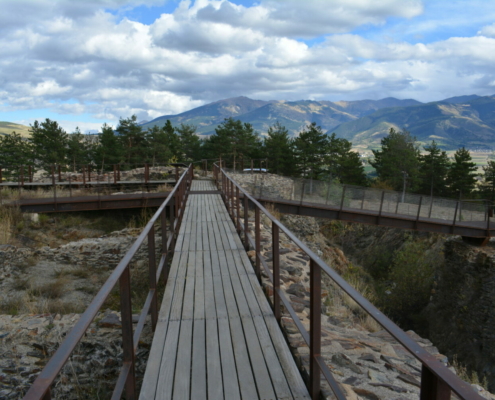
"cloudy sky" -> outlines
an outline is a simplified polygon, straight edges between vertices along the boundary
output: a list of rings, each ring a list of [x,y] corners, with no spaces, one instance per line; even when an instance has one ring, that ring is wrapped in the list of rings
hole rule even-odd
[[[216,100],[243,95],[255,99],[297,100],[301,99],[332,100],[380,99],[385,97],[410,98],[425,102],[466,94],[495,95],[495,1],[489,0],[194,0],[0,0],[0,120],[27,124],[46,118],[57,120],[69,133],[79,126],[82,130],[97,129],[105,122],[116,125],[120,116],[126,118],[135,113],[141,121],[184,111]]]

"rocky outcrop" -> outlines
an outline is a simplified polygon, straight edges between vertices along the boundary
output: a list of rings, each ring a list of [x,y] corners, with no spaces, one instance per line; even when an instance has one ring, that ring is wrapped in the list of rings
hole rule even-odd
[[[449,238],[445,244],[445,263],[437,272],[435,288],[427,312],[430,328],[430,336],[448,356],[456,356],[472,370],[477,371],[479,378],[486,377],[491,391],[495,391],[495,314],[494,310],[495,298],[495,244],[492,240],[486,247],[476,247],[465,243],[459,238]]]
[[[79,319],[79,314],[41,314],[16,316],[0,315],[0,399],[21,399],[46,363],[58,348],[61,342]],[[52,397],[58,399],[81,399],[110,398],[122,364],[122,345],[119,313],[108,310],[99,314],[89,328],[75,351],[62,369],[52,390]],[[152,338],[151,330],[148,322],[142,335],[136,359],[136,373],[140,382],[144,373]]]

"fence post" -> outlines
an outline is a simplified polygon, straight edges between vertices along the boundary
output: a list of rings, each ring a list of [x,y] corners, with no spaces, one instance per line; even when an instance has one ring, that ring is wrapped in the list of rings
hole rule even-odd
[[[260,210],[256,204],[255,207],[255,243],[256,261],[256,265],[255,272],[259,282],[261,283],[260,253],[261,251],[261,243],[260,220]]]
[[[422,367],[421,377],[420,400],[449,400],[451,397],[451,391],[449,386],[445,382],[441,380],[435,375],[424,365]]]
[[[272,247],[273,283],[273,294],[274,298],[273,302],[274,312],[275,317],[280,325],[281,320],[280,303],[280,299],[278,291],[280,288],[280,271],[279,242],[279,228],[277,224],[272,220]]]
[[[244,246],[246,250],[249,250],[248,231],[249,227],[248,202],[248,198],[246,194],[244,194]]]
[[[422,195],[420,198],[418,209],[417,215],[415,223],[415,229],[417,229],[417,225],[419,220],[422,203],[423,197]]]
[[[125,385],[126,395],[126,399],[136,399],[135,374],[135,360],[133,340],[132,308],[131,295],[130,270],[129,265],[128,265],[123,272],[119,280],[120,293],[121,313],[122,335],[123,357],[123,363],[129,365],[129,373]]]
[[[236,222],[237,232],[238,234],[241,232],[240,213],[240,195],[239,188],[240,187],[236,186]]]
[[[383,204],[384,201],[385,191],[382,191],[382,193],[380,205],[377,221],[377,225],[381,224],[380,223],[380,220],[382,212]]]
[[[313,259],[310,259],[310,395],[313,400],[318,400],[320,397],[320,369],[316,357],[320,356],[321,352],[321,268],[315,263]]]
[[[149,286],[150,290],[154,291],[151,303],[150,310],[152,325],[152,329],[154,333],[156,327],[158,316],[158,310],[157,295],[156,291],[157,287],[156,270],[155,244],[155,236],[154,225],[152,225],[150,230],[148,234],[148,250],[149,272]]]

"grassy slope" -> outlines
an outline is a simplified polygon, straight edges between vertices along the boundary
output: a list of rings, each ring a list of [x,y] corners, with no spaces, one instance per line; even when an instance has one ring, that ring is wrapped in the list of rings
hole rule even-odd
[[[5,135],[10,134],[14,131],[19,134],[23,137],[28,137],[29,135],[29,129],[31,129],[27,126],[13,123],[10,122],[0,121],[0,135]]]

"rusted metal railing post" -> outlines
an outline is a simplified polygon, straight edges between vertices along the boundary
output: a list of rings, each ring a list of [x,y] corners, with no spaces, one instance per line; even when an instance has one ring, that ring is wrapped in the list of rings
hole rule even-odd
[[[54,197],[54,206],[56,212],[57,210],[57,195],[56,190],[55,177],[54,173],[55,169],[53,164],[51,167],[52,179],[52,181]]]
[[[422,367],[421,377],[420,400],[449,400],[451,396],[451,391],[448,385],[431,372],[424,364]]]
[[[255,247],[256,255],[255,272],[259,282],[261,283],[261,265],[260,261],[261,243],[261,229],[260,225],[261,221],[260,220],[260,210],[255,204]]]
[[[88,182],[91,182],[91,169],[89,164],[87,165],[88,177]]]
[[[235,210],[234,207],[235,207],[234,188],[233,182],[230,179],[229,181],[230,186],[229,189],[230,194],[231,210],[231,216],[234,221]]]
[[[421,208],[422,204],[423,196],[421,196],[420,199],[418,209],[417,215],[415,223],[415,229],[417,229],[418,222],[420,217]]]
[[[240,212],[240,195],[239,188],[240,187],[236,186],[236,196],[235,194],[236,200],[236,221],[237,233],[239,234],[241,231]]]
[[[249,225],[248,202],[248,198],[245,194],[244,197],[244,246],[246,250],[249,250],[249,246],[248,235]]]
[[[319,357],[321,353],[321,268],[315,263],[313,259],[310,259],[310,395],[313,400],[319,400],[320,396],[320,369],[316,357]]]
[[[58,165],[58,182],[61,182],[62,181],[61,172],[61,165]]]
[[[456,203],[456,207],[455,209],[453,221],[451,229],[451,233],[453,234],[454,233],[454,229],[456,224],[457,214],[459,206],[460,201],[457,201]]]
[[[22,164],[20,172],[21,178],[21,186],[24,186],[24,167]]]
[[[126,399],[136,399],[135,372],[135,360],[133,340],[132,306],[131,297],[130,266],[127,266],[119,279],[121,311],[122,334],[123,356],[123,364],[128,366],[129,372],[125,383]]]
[[[280,299],[279,295],[280,285],[280,271],[279,236],[279,228],[277,224],[272,220],[272,254],[273,285],[273,294],[274,298],[273,300],[274,314],[276,319],[280,324],[281,320]]]
[[[144,173],[145,185],[147,185],[149,180],[149,164],[147,163],[145,163]]]
[[[113,168],[113,180],[114,184],[117,184],[117,179],[116,166],[114,163]]]
[[[379,225],[382,213],[383,203],[384,201],[385,191],[382,191],[382,195],[381,198],[379,211],[377,219],[377,225]]]
[[[150,226],[152,227],[148,233],[148,250],[149,272],[149,289],[154,292],[151,302],[150,311],[153,333],[156,327],[158,316],[158,306],[156,288],[157,288],[156,269],[155,244],[155,235],[154,226]]]

